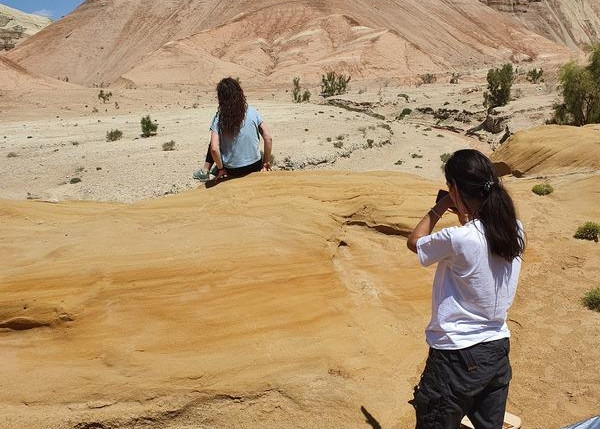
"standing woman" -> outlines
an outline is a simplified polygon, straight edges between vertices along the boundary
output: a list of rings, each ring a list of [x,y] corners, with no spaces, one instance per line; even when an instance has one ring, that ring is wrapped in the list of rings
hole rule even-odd
[[[525,245],[522,224],[517,220],[513,201],[501,183],[490,160],[477,150],[461,150],[454,153],[444,167],[449,194],[438,202],[418,224],[406,242],[410,250],[417,253],[422,266],[438,264],[433,284],[431,321],[426,329],[426,339],[430,349],[425,369],[411,401],[416,410],[417,429],[458,429],[462,419],[466,414],[477,429],[502,429],[509,386],[512,374],[509,360],[510,334],[507,324],[507,312],[514,299]],[[435,225],[448,209],[457,214],[461,226],[448,228],[432,234]]]
[[[248,105],[243,91],[238,81],[232,78],[225,78],[218,83],[217,90],[219,109],[213,120],[210,128],[211,132],[210,144],[205,163],[204,168],[194,173],[194,178],[201,180],[208,180],[211,167],[215,163],[218,169],[217,180],[226,177],[240,177],[254,172],[271,170],[270,159],[272,151],[272,138],[258,111],[253,107]],[[264,158],[259,149],[260,144],[260,135],[264,141]]]

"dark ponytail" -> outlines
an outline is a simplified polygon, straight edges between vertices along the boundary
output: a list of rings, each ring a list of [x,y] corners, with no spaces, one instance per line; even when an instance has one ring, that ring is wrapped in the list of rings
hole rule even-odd
[[[516,211],[512,199],[500,181],[490,160],[480,152],[468,149],[455,152],[445,165],[445,174],[447,182],[456,187],[464,202],[471,207],[479,206],[474,216],[481,221],[485,229],[485,234],[491,253],[510,262],[523,254],[525,245],[524,239],[516,218]]]

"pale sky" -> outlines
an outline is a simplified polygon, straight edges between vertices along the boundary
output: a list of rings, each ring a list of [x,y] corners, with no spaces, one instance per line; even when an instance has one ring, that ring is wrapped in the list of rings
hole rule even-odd
[[[34,13],[40,15],[47,16],[54,20],[57,20],[69,13],[82,3],[85,1],[83,0],[0,0],[0,4],[3,4],[12,8],[21,10],[28,13]]]

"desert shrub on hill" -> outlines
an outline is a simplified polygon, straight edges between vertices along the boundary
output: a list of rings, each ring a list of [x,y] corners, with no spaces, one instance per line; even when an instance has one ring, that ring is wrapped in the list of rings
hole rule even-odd
[[[300,78],[296,77],[293,80],[293,89],[292,93],[294,102],[298,103],[305,102],[309,102],[311,95],[310,91],[306,88],[303,92],[300,82]]]
[[[432,84],[436,82],[437,80],[436,76],[434,74],[428,73],[420,76],[421,80],[423,83],[424,84]]]
[[[510,99],[512,86],[515,80],[515,75],[512,64],[508,63],[499,68],[490,69],[487,75],[488,89],[484,94],[484,105],[490,111],[495,108],[506,105]]]
[[[541,67],[540,69],[534,68],[527,73],[527,75],[526,79],[530,82],[534,84],[537,84],[544,81],[543,78],[543,70]]]
[[[543,196],[551,194],[554,190],[552,186],[551,185],[547,183],[542,183],[544,184],[538,184],[534,186],[533,185],[532,192],[536,194],[536,195]]]
[[[582,299],[582,303],[589,309],[595,311],[600,312],[600,286],[587,292]]]
[[[108,142],[112,142],[117,141],[121,139],[123,135],[123,132],[120,130],[116,129],[108,132],[107,131],[106,137],[106,141]]]
[[[452,75],[449,82],[451,84],[458,84],[460,80],[461,75],[459,74],[461,73],[452,73]]]
[[[158,125],[152,121],[149,115],[142,118],[141,121],[142,136],[145,137],[149,137],[156,134],[157,128],[158,130]]]
[[[600,43],[594,46],[588,63],[585,67],[574,62],[570,62],[564,65],[560,71],[559,78],[562,90],[563,102],[555,104],[554,109],[554,117],[547,122],[562,125],[570,125],[581,126],[592,123],[600,123]]]
[[[112,96],[113,95],[112,92],[104,92],[103,90],[99,90],[101,91],[98,94],[98,99],[102,101],[104,103],[108,102]]]
[[[578,228],[573,238],[584,240],[588,240],[598,242],[600,233],[600,224],[593,222],[587,222]]]
[[[347,76],[343,74],[338,74],[334,71],[330,71],[326,75],[322,75],[321,84],[321,92],[322,96],[327,97],[344,94],[347,90],[347,86],[351,79],[351,76]]]
[[[14,158],[18,157],[18,154],[15,152],[10,152],[7,154],[7,158]]]

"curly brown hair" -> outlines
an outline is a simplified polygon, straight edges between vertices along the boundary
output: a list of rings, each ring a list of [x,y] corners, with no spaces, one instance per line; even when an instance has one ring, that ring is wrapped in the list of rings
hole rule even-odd
[[[247,107],[246,98],[238,80],[229,77],[221,80],[217,86],[217,91],[219,106],[219,128],[223,135],[230,136],[234,136],[238,133],[245,118]]]

